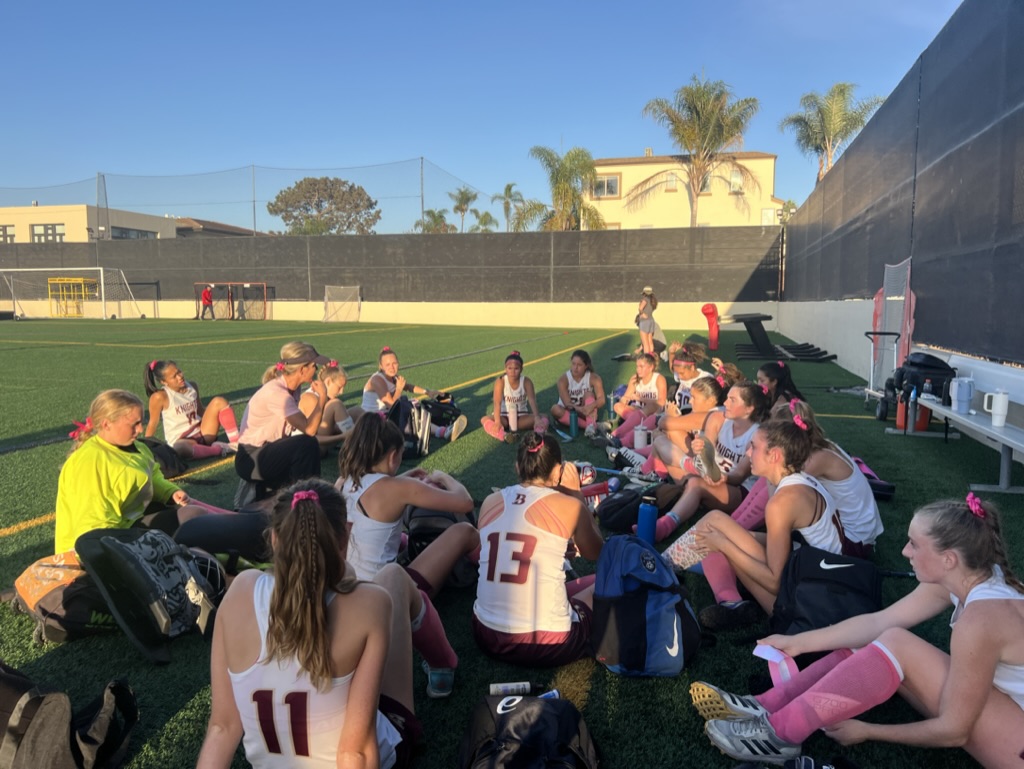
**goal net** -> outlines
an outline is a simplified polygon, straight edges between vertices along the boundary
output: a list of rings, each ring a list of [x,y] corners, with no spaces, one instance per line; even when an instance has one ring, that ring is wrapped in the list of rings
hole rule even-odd
[[[265,320],[267,316],[267,304],[268,288],[266,283],[251,283],[231,282],[219,283],[199,282],[194,284],[194,293],[197,319],[213,319],[240,320]],[[204,302],[204,293],[208,288],[211,305]]]
[[[361,286],[335,286],[325,285],[324,312],[323,322],[359,322],[361,307]]]
[[[910,287],[911,262],[909,258],[897,264],[885,266],[883,286],[876,294],[874,302],[871,366],[868,394],[879,396],[884,394],[884,382],[903,361],[909,352],[913,329],[914,297]]]
[[[114,268],[0,268],[0,298],[5,303],[10,300],[15,318],[85,318],[144,317],[126,280],[122,270]]]

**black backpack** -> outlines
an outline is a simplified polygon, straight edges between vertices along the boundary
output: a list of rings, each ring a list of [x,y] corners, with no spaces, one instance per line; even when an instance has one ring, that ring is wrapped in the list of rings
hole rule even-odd
[[[397,425],[402,433],[404,438],[403,460],[417,459],[427,455],[429,451],[430,431],[431,421],[430,416],[418,400],[410,401],[406,396],[402,396],[393,403],[387,414],[387,419]]]
[[[130,735],[138,720],[137,700],[126,681],[118,679],[107,684],[102,695],[77,714],[72,715],[71,704],[67,694],[46,686],[36,684],[24,674],[0,662],[0,767],[5,769],[111,769],[120,766],[125,757]]]
[[[476,524],[471,518],[445,511],[433,510],[408,504],[403,514],[403,523],[407,533],[408,541],[404,565],[416,558],[446,530],[457,523],[464,521]],[[469,587],[478,583],[479,565],[463,555],[455,563],[446,580],[446,586],[460,588]]]
[[[659,516],[667,513],[682,495],[684,487],[673,483],[656,483],[641,489],[629,488],[620,490],[609,495],[598,504],[597,513],[601,527],[612,532],[622,534],[631,534],[633,526],[637,524],[640,505],[644,496],[654,496],[659,509]]]
[[[480,700],[475,707],[459,751],[458,769],[597,769],[600,765],[599,752],[582,716],[570,700],[523,696],[489,696]]]
[[[164,477],[169,479],[179,476],[188,471],[189,465],[175,451],[173,447],[163,441],[153,438],[139,437],[138,441],[144,443],[150,450],[158,464]]]
[[[433,399],[426,399],[421,402],[421,406],[428,414],[432,424],[444,427],[452,424],[463,413],[456,405],[454,397],[449,393],[441,392]]]

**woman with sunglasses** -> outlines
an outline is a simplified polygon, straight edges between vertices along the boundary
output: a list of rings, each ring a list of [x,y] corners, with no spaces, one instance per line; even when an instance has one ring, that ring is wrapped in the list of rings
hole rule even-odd
[[[217,396],[204,406],[196,383],[187,380],[174,360],[153,360],[144,367],[144,387],[149,399],[148,405],[149,415],[144,437],[151,438],[155,435],[158,423],[162,422],[165,441],[184,459],[201,459],[213,456],[223,456],[235,450],[239,434],[233,410],[225,398]],[[216,441],[220,427],[225,431],[228,442]]]

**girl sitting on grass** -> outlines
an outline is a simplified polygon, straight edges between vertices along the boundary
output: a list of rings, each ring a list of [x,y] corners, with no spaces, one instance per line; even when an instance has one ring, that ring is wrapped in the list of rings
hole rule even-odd
[[[184,459],[199,459],[224,455],[235,450],[239,434],[233,410],[225,398],[216,395],[205,407],[199,395],[198,385],[185,379],[183,373],[174,361],[153,360],[144,367],[144,386],[148,399],[149,417],[145,432],[146,438],[152,438],[156,432],[158,422],[162,422],[165,441]],[[221,426],[225,431],[228,443],[216,441]]]
[[[881,611],[854,617],[834,625],[791,636],[773,635],[759,641],[790,655],[836,650],[756,698],[738,696],[699,681],[691,686],[691,698],[706,722],[706,732],[712,743],[737,760],[761,761],[770,753],[778,762],[801,754],[801,743],[818,729],[844,746],[872,740],[927,747],[962,747],[984,767],[1020,767],[1024,735],[1024,586],[1010,568],[998,508],[969,494],[965,500],[936,501],[917,510],[909,526],[908,541],[903,550],[920,584],[913,592]],[[924,717],[912,723],[870,723],[854,718],[898,693]],[[951,610],[949,653],[934,647],[910,630],[925,621]]]
[[[527,431],[532,429],[542,435],[546,431],[549,423],[548,419],[539,414],[534,384],[530,378],[523,375],[523,358],[517,350],[513,350],[506,358],[504,363],[505,373],[495,381],[493,388],[493,412],[482,417],[481,423],[488,435],[502,441],[512,441],[521,430]]]
[[[330,360],[321,367],[318,376],[319,380],[323,382],[326,393],[326,402],[323,407],[323,413],[315,436],[320,446],[321,457],[326,457],[330,447],[339,444],[350,434],[354,425],[354,421],[363,411],[358,408],[347,410],[341,398],[348,380],[346,370],[335,360]],[[308,419],[312,414],[320,398],[313,389],[307,389],[299,399],[299,408]]]
[[[757,372],[756,379],[757,383],[768,388],[770,401],[773,406],[781,402],[788,402],[794,399],[805,400],[804,396],[794,384],[790,367],[783,361],[762,363]]]
[[[611,432],[611,445],[617,448],[624,446],[632,448],[634,444],[634,429],[641,425],[649,430],[654,428],[658,416],[664,409],[667,399],[667,387],[665,379],[657,370],[658,360],[653,354],[643,353],[637,358],[635,365],[636,371],[627,384],[626,391],[621,399],[614,404],[614,411],[621,419],[620,425]],[[598,424],[598,429],[607,431],[611,427],[608,423]]]
[[[258,769],[288,767],[406,767],[411,764],[414,746],[423,731],[414,711],[411,640],[429,631],[420,594],[400,567],[392,565],[381,570],[371,582],[359,581],[347,568],[345,553],[348,538],[345,503],[336,490],[324,481],[313,479],[296,484],[278,494],[271,517],[270,540],[273,550],[273,572],[243,571],[234,581],[220,606],[211,649],[211,715],[197,765],[201,769],[226,769],[232,765],[239,742],[243,743],[247,761]],[[439,625],[433,629],[436,646],[455,656]]]
[[[584,432],[587,437],[596,436],[595,427],[598,414],[605,404],[606,400],[602,379],[593,369],[591,357],[585,350],[579,349],[571,354],[570,367],[558,380],[559,401],[549,409],[552,416],[560,424],[568,426],[570,422],[570,412],[577,412],[578,423],[584,426]]]

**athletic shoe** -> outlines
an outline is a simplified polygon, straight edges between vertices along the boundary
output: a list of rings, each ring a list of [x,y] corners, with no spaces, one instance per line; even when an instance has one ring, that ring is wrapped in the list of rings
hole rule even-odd
[[[215,441],[210,445],[219,448],[221,457],[227,456],[231,454],[237,453],[237,444],[229,443],[227,442]]]
[[[449,442],[454,442],[462,433],[466,428],[468,424],[467,416],[461,415],[450,425],[448,437]]]
[[[617,455],[623,459],[637,469],[647,462],[647,458],[630,448],[620,448]]]
[[[446,698],[452,694],[454,683],[454,668],[431,668],[425,660],[422,663],[422,667],[427,677],[427,685],[426,692],[428,697],[433,699]]]
[[[606,448],[606,455],[610,461],[614,462],[619,453],[619,449],[609,444]]]
[[[519,433],[516,431],[506,430],[508,431],[504,431],[504,442],[508,444],[512,444],[516,443],[519,439]]]
[[[712,685],[701,681],[697,681],[691,684],[689,691],[693,705],[704,720],[737,720],[758,718],[764,715],[768,715],[768,711],[753,697],[745,697],[730,693]]]
[[[646,473],[642,472],[641,467],[628,467],[623,470],[624,475],[632,481],[636,481],[650,483],[658,483],[663,479],[655,473]]]
[[[615,429],[610,421],[601,421],[595,423],[594,427],[597,432],[604,434],[610,433]]]
[[[597,434],[596,424],[591,424],[586,426],[584,433],[584,436],[591,439],[595,438]]]
[[[738,602],[730,602],[715,604],[702,609],[699,614],[700,623],[705,629],[715,631],[731,630],[750,626],[759,622],[766,616],[764,612],[758,604],[751,600],[743,600]]]
[[[705,478],[712,482],[718,482],[722,477],[721,470],[716,461],[715,445],[708,440],[704,433],[698,431],[695,436],[703,441],[703,447],[700,453],[694,457],[693,463],[701,477]]]
[[[782,765],[787,759],[799,758],[801,751],[801,745],[787,742],[778,737],[766,716],[741,720],[709,720],[705,726],[705,731],[711,742],[725,754],[738,760],[758,760],[765,763]]]

